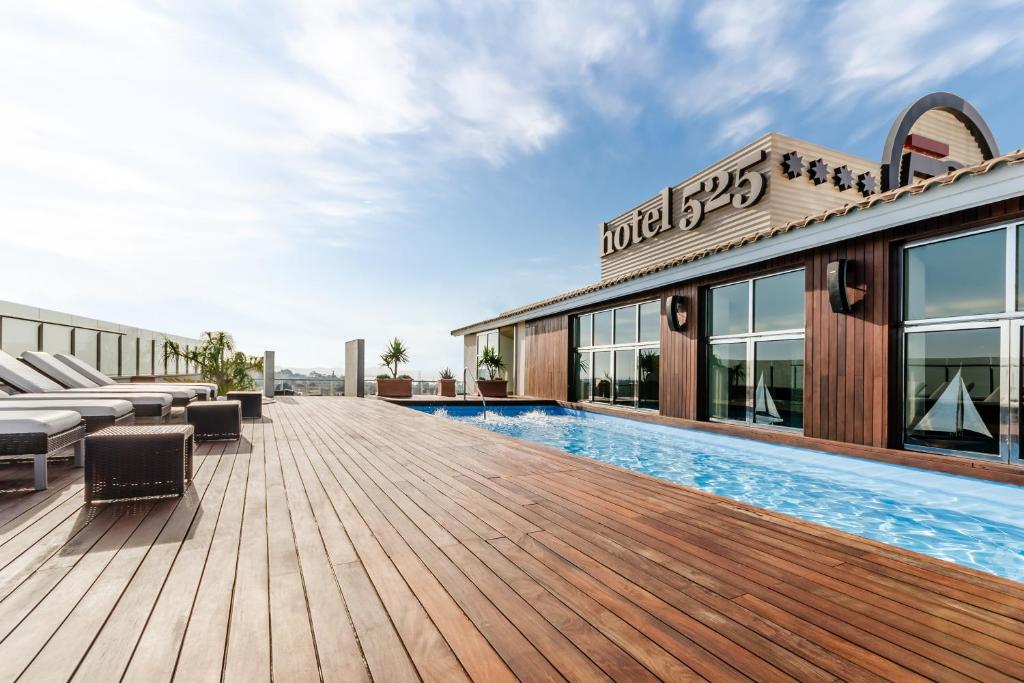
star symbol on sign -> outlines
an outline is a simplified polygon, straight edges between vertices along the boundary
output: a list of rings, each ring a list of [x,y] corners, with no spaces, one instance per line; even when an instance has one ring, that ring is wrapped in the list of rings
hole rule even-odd
[[[833,184],[841,191],[845,191],[852,188],[854,184],[854,180],[852,171],[847,166],[843,165],[835,169],[833,176]]]
[[[801,175],[803,170],[803,159],[795,150],[784,154],[783,159],[782,166],[785,174],[789,179],[793,179]]]
[[[810,162],[808,169],[809,171],[809,176],[815,185],[820,185],[828,180],[828,165],[820,158]]]
[[[875,193],[876,189],[876,178],[869,172],[865,172],[858,175],[857,186],[858,189],[861,193],[865,197]]]

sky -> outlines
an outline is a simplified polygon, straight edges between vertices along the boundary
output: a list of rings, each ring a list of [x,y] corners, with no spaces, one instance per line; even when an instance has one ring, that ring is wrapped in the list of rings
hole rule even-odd
[[[877,160],[893,118],[911,101],[935,89],[952,91],[972,101],[989,123],[1003,151],[1024,147],[1024,40],[1024,4],[1006,1],[693,2],[459,1],[448,2],[169,1],[0,2],[0,299],[187,336],[227,329],[247,353],[276,350],[278,367],[342,367],[345,340],[362,337],[370,362],[395,335],[410,347],[409,369],[430,376],[444,366],[461,369],[461,342],[450,329],[598,280],[598,225],[771,130]]]

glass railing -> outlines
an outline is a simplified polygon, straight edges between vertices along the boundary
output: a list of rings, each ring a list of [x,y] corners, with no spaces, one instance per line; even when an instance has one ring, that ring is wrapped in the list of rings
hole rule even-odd
[[[275,383],[275,395],[284,396],[292,395],[299,396],[345,396],[345,379],[340,377],[329,378],[276,378]],[[413,380],[413,395],[437,395],[437,380]],[[364,380],[364,395],[372,396],[377,394],[377,383],[375,379]],[[460,396],[463,392],[463,385],[462,381],[456,381],[456,393]],[[259,388],[263,389],[263,381],[258,380]]]

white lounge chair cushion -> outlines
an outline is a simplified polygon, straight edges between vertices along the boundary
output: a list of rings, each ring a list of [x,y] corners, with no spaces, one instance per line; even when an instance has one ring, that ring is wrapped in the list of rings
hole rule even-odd
[[[12,400],[44,399],[70,397],[76,399],[123,400],[128,401],[136,405],[157,405],[168,407],[172,406],[172,397],[165,393],[127,393],[115,394],[108,392],[81,390],[64,390],[59,392],[16,394],[8,397]]]
[[[164,394],[177,399],[192,399],[196,397],[196,392],[189,389],[171,388],[153,388],[150,386],[143,388],[139,385],[126,386],[126,385],[117,384],[88,388],[73,388],[65,390],[68,393],[89,393],[109,395],[118,395],[143,393],[150,394]]]
[[[22,355],[23,360],[37,370],[70,389],[80,389],[102,391],[111,391],[117,393],[140,391],[151,393],[170,393],[175,399],[193,399],[196,395],[196,391],[180,385],[156,384],[109,384],[105,382],[100,385],[76,371],[53,355],[43,352],[26,351]]]
[[[47,352],[31,351],[26,351],[21,354],[22,360],[36,370],[65,387],[72,388],[96,388],[98,384],[79,373]]]
[[[102,373],[77,357],[67,354],[60,353],[55,355],[55,358],[63,363],[79,374],[89,379],[99,386],[110,384],[114,384],[115,380]]]
[[[205,395],[208,399],[211,398],[212,391],[208,386],[189,383],[161,382],[152,383],[140,382],[134,382],[130,383],[116,383],[112,385],[104,385],[104,387],[109,389],[127,387],[134,390],[145,391],[159,391],[161,392],[169,390],[173,391],[188,390],[197,395]]]
[[[62,391],[63,387],[7,353],[0,350],[0,381],[20,391],[41,393],[43,392]]]
[[[74,356],[67,354],[53,354],[55,358],[68,366],[74,371],[101,386],[110,385],[126,386],[118,382]],[[209,397],[215,396],[217,385],[209,383],[195,382],[169,383],[165,382],[152,384],[144,383],[129,383],[128,386],[142,388],[156,384],[163,386],[169,385],[173,388],[186,388],[194,390],[200,393],[204,393]],[[200,388],[207,391],[200,392]]]
[[[81,421],[81,416],[77,412],[62,410],[27,410],[23,411],[8,411],[0,412],[0,434],[44,434],[49,436],[63,432],[78,426]]]
[[[16,400],[11,400],[7,398],[0,398],[0,411],[25,410],[68,410],[80,413],[83,417],[109,417],[120,418],[130,414],[133,410],[132,404],[126,400],[75,399],[71,397],[64,398],[47,398]]]

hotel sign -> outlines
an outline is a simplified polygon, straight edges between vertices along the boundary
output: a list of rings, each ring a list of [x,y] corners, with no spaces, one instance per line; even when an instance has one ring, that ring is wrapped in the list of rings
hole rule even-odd
[[[624,219],[601,225],[601,255],[605,256],[624,250],[673,228],[685,231],[695,230],[703,224],[706,217],[720,209],[731,206],[737,209],[744,209],[755,205],[764,197],[768,186],[768,172],[754,168],[767,159],[766,149],[759,149],[742,156],[731,169],[718,171],[703,179],[684,186],[680,189],[666,188],[662,191],[659,204],[636,209]],[[674,200],[680,203],[678,215],[674,217],[672,209]]]
[[[827,209],[858,201],[876,191],[875,184],[879,174],[879,163],[774,133],[770,133],[731,153],[709,167],[662,191],[613,219],[599,225],[602,281],[628,274],[654,265],[697,254],[713,252],[721,246]]]

